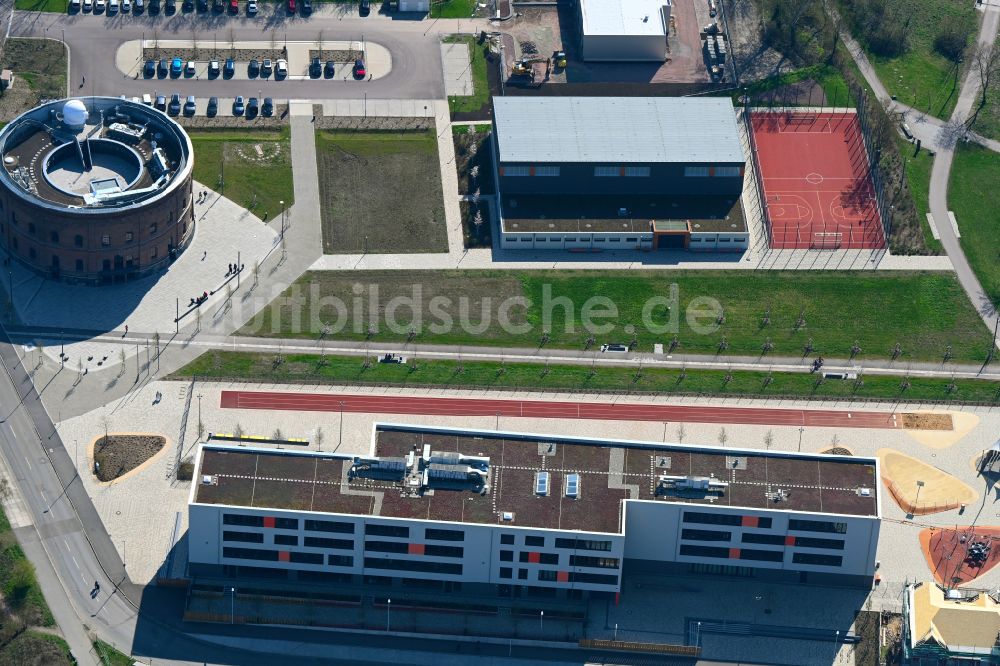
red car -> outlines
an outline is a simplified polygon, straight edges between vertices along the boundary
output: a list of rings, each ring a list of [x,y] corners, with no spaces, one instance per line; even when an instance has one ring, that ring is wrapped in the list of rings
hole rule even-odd
[[[295,14],[296,12],[296,4],[295,0],[288,0],[287,5],[287,10],[289,14]]]
[[[239,8],[238,0],[229,0],[229,14],[238,14]]]
[[[363,79],[367,74],[366,70],[365,65],[362,59],[356,59],[353,69],[353,74],[356,79]]]

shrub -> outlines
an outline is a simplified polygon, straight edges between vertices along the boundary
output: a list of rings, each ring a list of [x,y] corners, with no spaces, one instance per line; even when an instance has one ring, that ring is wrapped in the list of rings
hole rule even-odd
[[[967,43],[967,34],[960,27],[953,25],[946,25],[941,32],[936,36],[934,43],[934,47],[937,52],[944,57],[953,62],[959,62],[964,54]]]

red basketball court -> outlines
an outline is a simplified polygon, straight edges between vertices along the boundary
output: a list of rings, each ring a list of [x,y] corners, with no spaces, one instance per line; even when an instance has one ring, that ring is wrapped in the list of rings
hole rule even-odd
[[[881,249],[885,247],[885,235],[878,209],[867,156],[857,115],[853,112],[817,113],[802,111],[754,111],[751,116],[772,247],[778,249]]]

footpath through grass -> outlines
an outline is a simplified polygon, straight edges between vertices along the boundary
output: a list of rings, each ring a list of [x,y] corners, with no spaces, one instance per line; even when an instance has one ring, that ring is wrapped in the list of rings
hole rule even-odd
[[[449,96],[449,108],[452,113],[461,112],[476,112],[489,102],[489,88],[487,72],[488,64],[485,55],[484,45],[480,45],[473,36],[454,35],[444,38],[446,43],[464,43],[468,45],[471,63],[470,63],[473,82],[473,94],[469,96]]]
[[[960,240],[964,253],[986,292],[995,304],[1000,304],[1000,211],[995,194],[1000,183],[1000,155],[974,144],[960,144],[955,154],[949,185],[949,206],[955,214],[961,234]]]
[[[941,361],[949,344],[954,361],[979,362],[984,359],[992,339],[952,273],[775,271],[431,271],[308,272],[241,330],[241,334],[267,337],[316,338],[325,332],[327,338],[403,342],[411,336],[416,344],[484,345],[500,347],[551,347],[579,349],[612,341],[630,344],[647,353],[658,343],[668,346],[675,336],[679,353],[716,354],[724,344],[724,354],[760,355],[768,343],[770,356],[801,356],[811,339],[813,355],[846,358],[857,343],[859,364],[867,358],[886,359],[895,345],[900,344],[902,360]]]
[[[205,186],[213,189],[264,219],[272,219],[280,213],[280,201],[284,200],[286,208],[293,203],[294,193],[290,151],[290,131],[287,126],[278,131],[258,130],[188,130],[195,153],[194,178]]]
[[[274,354],[212,351],[204,354],[174,374],[175,378],[196,376],[200,379],[284,383],[308,383],[389,384],[416,387],[479,388],[545,391],[552,390],[755,397],[785,397],[827,399],[863,399],[993,403],[1000,401],[1000,383],[978,380],[958,380],[877,376],[862,376],[860,382],[848,380],[824,380],[812,374],[756,371],[690,370],[638,367],[505,363],[476,361],[432,360],[410,357],[406,365],[373,363],[366,369],[362,358],[311,354],[284,354],[278,363]]]
[[[867,53],[878,75],[890,94],[896,96],[901,102],[945,120],[949,118],[956,103],[964,66],[950,61],[934,49],[935,38],[947,27],[971,36],[976,33],[977,21],[974,3],[963,0],[896,0],[892,3],[891,20],[906,22],[909,48],[902,56],[889,58]]]
[[[896,138],[900,153],[903,157],[905,162],[907,183],[918,215],[924,239],[924,243],[930,252],[937,255],[943,254],[943,248],[939,240],[934,238],[927,220],[927,214],[929,210],[929,185],[933,159],[930,152],[924,148],[915,154],[915,146],[898,135]]]

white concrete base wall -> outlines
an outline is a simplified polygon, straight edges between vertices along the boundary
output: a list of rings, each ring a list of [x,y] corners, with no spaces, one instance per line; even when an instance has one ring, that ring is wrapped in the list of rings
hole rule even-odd
[[[749,248],[749,232],[728,233],[693,232],[691,235],[689,249],[691,251],[732,252],[743,252]]]
[[[549,233],[511,233],[501,232],[500,243],[502,249],[519,250],[537,249],[586,251],[594,249],[621,250],[651,250],[653,236],[651,232],[623,233],[571,233],[567,234]]]

